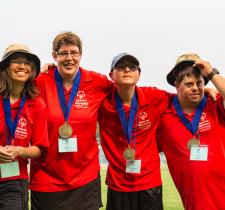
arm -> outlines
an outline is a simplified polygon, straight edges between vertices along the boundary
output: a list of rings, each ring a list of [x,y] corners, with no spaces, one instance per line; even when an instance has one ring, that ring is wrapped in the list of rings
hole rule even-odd
[[[35,146],[26,147],[18,146],[7,146],[5,147],[8,154],[12,155],[13,159],[15,159],[17,157],[28,159],[32,158],[36,158],[40,157],[41,153],[41,149],[39,147]]]
[[[223,98],[223,100],[224,98],[223,103],[225,109],[225,78],[222,76],[218,74],[217,74],[212,77],[211,81],[219,92]],[[200,68],[201,72],[204,77],[207,77],[212,70],[212,67],[210,63],[206,61],[198,61],[200,62],[196,62],[195,65],[196,66]]]

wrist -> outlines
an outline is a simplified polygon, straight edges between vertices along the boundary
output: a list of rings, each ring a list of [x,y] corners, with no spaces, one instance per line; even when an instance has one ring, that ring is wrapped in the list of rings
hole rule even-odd
[[[207,75],[207,79],[209,80],[213,80],[211,79],[217,74],[219,74],[219,72],[216,68],[212,68],[212,71]]]

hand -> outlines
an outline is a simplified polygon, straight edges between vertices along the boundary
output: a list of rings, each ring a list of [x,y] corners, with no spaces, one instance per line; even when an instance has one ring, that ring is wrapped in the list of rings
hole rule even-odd
[[[217,94],[219,94],[219,91],[215,89],[211,88],[204,88],[204,90],[205,94],[206,94],[210,97],[212,97],[210,98],[214,101],[218,100],[216,98]]]
[[[6,148],[7,153],[11,155],[13,159],[16,159],[19,155],[20,157],[21,152],[22,154],[23,147],[19,146],[10,146],[12,145],[4,147]]]
[[[57,66],[53,63],[47,63],[43,65],[41,69],[41,72],[44,73],[48,73],[48,70],[54,67],[55,67]]]
[[[211,64],[207,61],[200,61],[196,62],[193,66],[195,67],[195,66],[199,68],[201,71],[202,76],[207,77],[212,70],[212,68]]]
[[[0,146],[0,162],[6,163],[10,162],[14,159],[13,155],[9,153],[6,147]]]

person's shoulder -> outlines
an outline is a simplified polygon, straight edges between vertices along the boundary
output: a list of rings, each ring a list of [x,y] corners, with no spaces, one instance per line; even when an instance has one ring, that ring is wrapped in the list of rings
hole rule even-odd
[[[44,101],[41,96],[39,96],[39,95],[31,99],[28,99],[28,105],[36,107],[39,109],[42,109],[46,107],[46,105]]]
[[[106,76],[93,70],[88,70],[81,67],[80,68],[81,74],[85,76],[86,78],[99,79],[104,78],[105,80]]]
[[[54,77],[54,73],[56,69],[56,67],[53,67],[47,70],[49,71],[46,72],[41,72],[38,77]]]
[[[155,97],[153,98],[163,96],[167,95],[165,96],[169,97],[170,95],[171,94],[167,92],[167,91],[159,89],[160,88],[148,86],[147,87],[145,86],[141,87],[138,87],[139,91],[141,91],[143,94],[148,95],[150,96],[148,97]]]

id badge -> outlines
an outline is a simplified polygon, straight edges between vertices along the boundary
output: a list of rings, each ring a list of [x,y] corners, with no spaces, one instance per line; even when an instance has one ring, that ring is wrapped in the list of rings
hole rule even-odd
[[[199,146],[193,146],[191,147],[190,156],[190,160],[197,161],[207,161],[208,159],[208,145],[201,145]]]
[[[19,165],[18,161],[14,161],[9,163],[0,164],[1,178],[6,178],[15,176],[19,176],[20,174]]]
[[[141,168],[141,160],[127,160],[126,163],[126,173],[131,173],[140,174]]]
[[[78,151],[77,146],[77,138],[76,136],[72,136],[74,137],[63,139],[65,138],[60,138],[59,136],[58,143],[58,149],[59,153],[70,152],[76,152]]]

